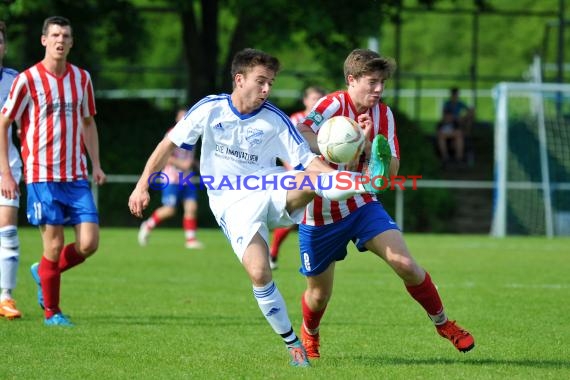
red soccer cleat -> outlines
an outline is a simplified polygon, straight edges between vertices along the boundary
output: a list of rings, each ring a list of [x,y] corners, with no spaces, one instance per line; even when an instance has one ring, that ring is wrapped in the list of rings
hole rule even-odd
[[[309,334],[306,330],[303,323],[301,329],[301,341],[306,350],[308,358],[320,358],[319,348],[320,344],[320,338],[318,333],[314,335]]]
[[[471,350],[475,345],[473,336],[467,331],[457,325],[455,321],[448,320],[442,325],[436,326],[437,331],[439,335],[447,339],[461,352],[467,352]]]

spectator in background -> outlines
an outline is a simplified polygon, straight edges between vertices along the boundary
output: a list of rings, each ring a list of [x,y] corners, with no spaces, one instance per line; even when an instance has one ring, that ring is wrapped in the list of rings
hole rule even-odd
[[[459,97],[459,90],[456,86],[450,89],[450,97],[443,105],[441,120],[437,123],[437,144],[441,159],[445,163],[450,162],[448,143],[451,139],[454,153],[454,157],[457,162],[464,162],[465,138],[470,134],[474,118],[474,110],[461,101]]]
[[[146,246],[150,232],[163,221],[173,217],[176,213],[176,207],[179,202],[182,203],[184,212],[182,221],[186,241],[185,246],[190,249],[199,249],[203,248],[203,244],[196,239],[197,221],[197,211],[198,207],[197,198],[197,188],[185,185],[179,186],[179,176],[182,172],[183,178],[187,177],[195,166],[194,157],[194,150],[189,150],[176,148],[172,153],[163,171],[169,179],[169,184],[162,191],[162,206],[155,210],[149,218],[141,224],[138,235],[138,241],[141,246]],[[176,115],[175,122],[180,121],[186,115],[186,109],[179,109]]]
[[[290,118],[294,125],[296,125],[301,122],[306,117],[318,100],[324,96],[326,92],[322,87],[318,86],[309,86],[304,90],[303,95],[303,104],[305,108],[290,115]]]
[[[21,318],[21,313],[16,307],[16,302],[12,296],[12,292],[16,286],[17,273],[19,264],[19,241],[17,227],[19,200],[19,192],[13,200],[0,195],[0,286],[1,290],[0,297],[0,316],[10,319]],[[3,59],[6,52],[6,27],[5,23],[0,21],[0,108],[7,99],[12,84],[18,73],[14,70],[9,68],[3,67]],[[20,184],[22,163],[18,150],[14,144],[12,138],[12,127],[9,125],[6,139],[10,172],[16,184]],[[2,181],[2,176],[0,176],[0,181]]]
[[[441,159],[444,164],[450,161],[448,143],[451,139],[455,160],[458,162],[462,162],[464,158],[464,135],[463,130],[459,127],[459,123],[454,116],[453,113],[448,110],[444,110],[442,119],[437,126],[437,143]]]
[[[104,184],[106,177],[100,165],[98,132],[94,117],[96,113],[94,92],[90,75],[87,71],[69,63],[67,57],[73,45],[72,28],[69,19],[59,16],[46,18],[42,27],[41,43],[45,50],[44,59],[18,75],[12,85],[9,96],[0,112],[0,169],[2,180],[0,188],[2,196],[14,200],[18,195],[18,184],[11,174],[9,164],[7,132],[13,120],[17,120],[21,128],[22,156],[24,164],[24,177],[27,184],[27,208],[28,222],[39,227],[43,245],[43,252],[40,262],[31,265],[31,273],[38,286],[38,303],[44,310],[44,324],[50,326],[74,326],[68,316],[62,313],[60,307],[60,286],[62,273],[82,263],[97,250],[99,243],[99,218],[88,179],[86,152],[91,160],[93,182],[97,184]],[[74,226],[75,241],[65,245],[64,240],[64,226]]]
[[[303,103],[305,108],[290,115],[290,118],[293,124],[296,125],[304,120],[304,119],[312,109],[319,99],[323,97],[326,93],[324,89],[318,86],[308,86],[303,93]],[[270,251],[270,266],[272,270],[278,269],[278,260],[279,250],[282,244],[291,231],[297,227],[297,225],[293,225],[288,227],[280,227],[273,230],[273,236]],[[283,165],[288,171],[293,169],[288,163],[282,162]]]

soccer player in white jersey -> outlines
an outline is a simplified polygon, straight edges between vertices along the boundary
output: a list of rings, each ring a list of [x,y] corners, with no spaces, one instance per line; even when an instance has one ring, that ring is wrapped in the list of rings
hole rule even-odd
[[[342,189],[338,186],[315,186],[319,180],[335,180],[337,172],[312,153],[307,144],[284,113],[267,100],[279,68],[278,59],[256,49],[244,49],[234,56],[232,66],[233,89],[231,94],[211,95],[200,100],[157,146],[147,161],[144,170],[129,199],[129,209],[133,215],[141,217],[150,200],[148,189],[160,175],[156,171],[163,167],[175,147],[190,149],[202,137],[200,168],[201,178],[208,192],[210,208],[251,280],[254,296],[260,309],[273,330],[282,337],[290,354],[292,366],[309,366],[305,351],[293,330],[284,300],[272,279],[268,256],[268,233],[271,228],[298,223],[302,217],[304,207],[317,193],[330,199],[346,199],[361,189]],[[290,163],[293,167],[302,166],[306,171],[288,171],[276,165],[277,158]]]
[[[74,326],[68,317],[60,311],[60,285],[62,273],[83,262],[97,250],[99,242],[99,220],[88,180],[86,149],[91,161],[93,181],[101,185],[105,180],[105,175],[100,165],[98,135],[94,116],[96,112],[92,83],[88,72],[67,62],[67,57],[73,44],[72,29],[68,19],[57,15],[44,20],[41,42],[45,49],[44,59],[18,75],[12,85],[9,96],[1,111],[0,118],[0,173],[2,173],[1,195],[9,199],[15,199],[19,193],[17,183],[9,171],[7,132],[12,121],[16,119],[21,128],[22,156],[24,167],[24,178],[27,185],[27,215],[29,223],[39,226],[43,245],[43,254],[39,263],[33,264],[31,268],[32,275],[38,286],[38,302],[44,310],[44,323],[49,326]],[[64,245],[64,226],[74,226],[75,241]]]
[[[22,314],[17,308],[12,292],[16,286],[17,273],[19,262],[19,241],[17,227],[17,222],[19,202],[19,196],[13,199],[10,199],[0,195],[0,286],[1,290],[0,297],[0,316],[4,317],[8,319],[20,318]],[[3,105],[8,96],[10,88],[18,72],[9,68],[3,67],[3,61],[6,51],[6,27],[5,23],[0,21],[0,107]],[[17,149],[12,140],[12,129],[10,125],[8,129],[8,161],[11,174],[17,184],[20,180],[22,163]],[[2,173],[0,173],[0,181],[2,181]]]
[[[474,347],[474,339],[469,333],[447,318],[439,294],[428,273],[418,265],[408,250],[398,227],[374,195],[360,194],[343,201],[330,201],[317,196],[307,207],[304,220],[299,229],[301,264],[301,273],[306,276],[307,286],[301,301],[303,320],[301,328],[301,339],[310,358],[319,358],[320,337],[319,332],[320,322],[332,294],[335,264],[347,256],[347,244],[352,241],[360,252],[371,251],[386,262],[402,280],[409,294],[421,305],[432,320],[439,334],[449,340],[460,351],[466,352]],[[319,129],[326,120],[339,114],[358,121],[373,142],[357,161],[348,165],[358,165],[361,170],[369,157],[373,166],[386,168],[384,176],[395,176],[399,168],[399,147],[393,115],[389,107],[380,102],[385,82],[395,70],[395,62],[367,49],[356,49],[349,54],[344,63],[344,72],[347,89],[329,94],[320,100],[298,128],[306,138],[314,152],[319,152],[316,137]]]

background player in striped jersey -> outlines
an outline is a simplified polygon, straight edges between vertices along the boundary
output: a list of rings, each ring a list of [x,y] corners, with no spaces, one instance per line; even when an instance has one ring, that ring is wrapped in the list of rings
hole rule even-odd
[[[42,61],[19,74],[14,81],[8,98],[2,109],[0,117],[0,171],[2,175],[1,192],[4,197],[15,199],[18,192],[17,183],[9,173],[7,145],[7,130],[12,120],[17,120],[21,128],[22,154],[24,166],[24,176],[27,186],[27,215],[30,223],[39,226],[43,245],[43,254],[40,262],[32,265],[31,270],[38,287],[38,302],[44,310],[45,325],[74,326],[60,310],[60,285],[62,273],[83,262],[97,250],[99,242],[99,220],[88,180],[86,149],[91,159],[93,181],[101,185],[105,180],[105,175],[100,165],[98,133],[94,117],[96,111],[92,83],[88,72],[67,62],[67,57],[73,44],[72,28],[68,19],[57,15],[44,20],[41,41],[46,50]],[[64,245],[64,228],[67,224],[74,227],[75,241]]]
[[[343,201],[330,201],[317,196],[306,208],[305,218],[299,228],[301,271],[307,278],[307,287],[302,297],[303,323],[301,327],[301,337],[309,357],[319,357],[319,328],[321,319],[332,294],[335,263],[345,258],[347,244],[352,240],[360,252],[369,250],[385,261],[402,280],[409,294],[422,306],[434,323],[439,334],[451,341],[459,351],[469,351],[474,345],[473,337],[447,318],[439,294],[428,273],[418,265],[408,250],[398,227],[377,199],[370,194],[360,194]],[[314,153],[318,151],[316,134],[325,120],[337,115],[343,115],[360,122],[371,141],[376,135],[383,135],[387,141],[385,147],[378,143],[382,138],[375,138],[370,153],[370,145],[357,162],[351,164],[363,169],[367,155],[373,160],[386,153],[390,163],[384,175],[396,175],[399,168],[399,148],[393,115],[389,107],[380,102],[385,82],[395,70],[395,62],[370,50],[356,49],[349,54],[344,63],[344,72],[347,90],[334,92],[321,99],[298,127],[309,143]],[[377,145],[388,152],[376,151]],[[377,162],[371,161],[371,165],[379,166]]]
[[[165,165],[172,151],[177,147],[191,149],[201,137],[200,174],[215,179],[207,188],[211,210],[252,282],[254,296],[262,313],[272,328],[285,342],[293,366],[309,366],[305,351],[293,330],[284,300],[273,280],[269,263],[268,244],[269,228],[299,223],[305,206],[315,195],[315,190],[309,186],[299,187],[309,179],[314,185],[320,176],[335,180],[335,172],[314,154],[286,115],[267,100],[280,65],[278,59],[256,49],[244,49],[234,56],[231,70],[233,89],[231,94],[210,95],[197,102],[184,117],[157,146],[149,158],[141,176],[129,199],[129,209],[133,215],[140,217],[151,199],[148,190],[154,173]],[[243,176],[254,176],[264,178],[276,184],[286,177],[293,186],[252,186],[248,189],[237,186]],[[359,190],[343,190],[333,185],[330,189],[317,189],[320,195],[335,199],[346,199]],[[288,171],[276,165],[277,157],[295,166],[302,165],[307,171]]]
[[[17,309],[15,301],[12,296],[12,291],[16,286],[17,272],[19,264],[19,243],[17,227],[17,222],[19,202],[19,194],[13,200],[0,195],[0,286],[1,290],[0,297],[0,315],[8,319],[21,318],[21,312]],[[17,74],[15,70],[9,68],[3,67],[3,59],[6,52],[6,27],[5,23],[0,21],[0,107],[3,105],[8,96],[10,88]],[[22,163],[17,149],[12,140],[12,129],[10,125],[7,132],[8,156],[8,160],[11,174],[17,184],[20,182]],[[2,181],[2,173],[0,173],[0,181]]]
[[[308,86],[303,93],[303,103],[305,108],[290,115],[290,119],[295,126],[302,121],[312,109],[318,100],[326,94],[325,90],[318,86]],[[278,265],[277,263],[280,246],[291,231],[297,227],[297,225],[293,225],[288,227],[279,227],[273,230],[273,236],[270,248],[270,265],[272,270],[277,269]],[[290,171],[293,168],[287,163],[283,161],[283,166]]]
[[[173,152],[166,165],[163,171],[169,179],[169,183],[167,187],[162,190],[162,206],[156,209],[148,219],[141,223],[138,234],[138,241],[141,246],[146,246],[151,231],[163,221],[172,217],[176,214],[176,207],[179,202],[183,205],[183,228],[185,236],[185,247],[191,249],[199,249],[203,248],[203,244],[196,238],[197,222],[197,211],[198,207],[197,196],[197,188],[188,185],[180,186],[179,181],[180,172],[185,177],[189,175],[195,165],[194,156],[194,151],[177,148]],[[181,108],[177,111],[175,121],[180,121],[186,113],[186,109]]]

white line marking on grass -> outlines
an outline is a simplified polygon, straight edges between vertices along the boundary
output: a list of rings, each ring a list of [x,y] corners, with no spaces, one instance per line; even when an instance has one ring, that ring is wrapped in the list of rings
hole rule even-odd
[[[507,283],[502,286],[506,288],[517,289],[552,289],[556,290],[563,289],[570,289],[570,284],[531,284],[511,283]],[[436,289],[444,288],[478,288],[477,284],[474,282],[466,282],[459,284],[445,283],[440,286],[436,284]]]
[[[545,289],[566,289],[570,288],[570,284],[523,284],[512,283],[504,285],[509,288],[526,288]]]

